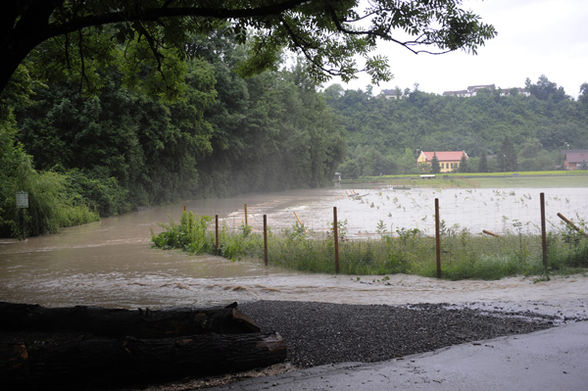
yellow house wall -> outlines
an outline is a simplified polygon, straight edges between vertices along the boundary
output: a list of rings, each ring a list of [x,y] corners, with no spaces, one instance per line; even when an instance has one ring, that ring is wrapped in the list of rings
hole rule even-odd
[[[460,161],[440,161],[440,172],[443,173],[452,172],[458,170],[460,163]],[[452,168],[452,164],[454,165]]]
[[[460,162],[461,161],[439,161],[440,167],[440,172],[442,173],[446,173],[455,171],[459,168]],[[424,153],[421,152],[418,157],[417,160],[417,166],[421,166],[424,164],[428,164],[426,165],[431,166],[431,162],[427,162]],[[452,164],[454,164],[453,168]]]
[[[426,162],[426,158],[423,152],[421,152],[418,157],[417,160],[417,164],[427,163]]]

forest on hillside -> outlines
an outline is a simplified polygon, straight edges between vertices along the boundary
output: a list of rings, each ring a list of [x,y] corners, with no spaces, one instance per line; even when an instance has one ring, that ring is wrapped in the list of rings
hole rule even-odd
[[[339,168],[344,176],[353,177],[364,175],[373,175],[418,172],[415,162],[419,150],[465,150],[470,157],[466,170],[474,171],[553,170],[562,166],[563,150],[588,148],[588,84],[582,84],[579,99],[573,99],[560,87],[545,76],[541,76],[535,84],[527,79],[525,89],[531,94],[527,96],[515,90],[483,89],[474,97],[441,96],[416,90],[405,90],[399,99],[390,99],[372,95],[371,90],[345,90],[338,84],[330,85],[325,91],[328,103],[333,109],[344,129],[348,148],[346,159]],[[500,156],[508,155],[511,150],[511,163],[501,161]],[[480,170],[480,160],[486,161],[487,165]]]

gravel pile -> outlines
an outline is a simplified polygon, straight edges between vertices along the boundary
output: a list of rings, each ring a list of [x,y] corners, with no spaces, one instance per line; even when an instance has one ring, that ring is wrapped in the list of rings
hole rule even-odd
[[[493,338],[506,335],[527,333],[551,327],[554,323],[547,317],[511,314],[507,316],[487,313],[477,310],[465,308],[448,308],[442,304],[427,304],[407,306],[369,305],[348,305],[307,302],[261,301],[240,304],[239,309],[253,319],[263,331],[278,331],[285,340],[288,350],[288,360],[297,367],[304,367],[343,362],[369,362],[380,361],[417,353],[430,351],[451,345]]]

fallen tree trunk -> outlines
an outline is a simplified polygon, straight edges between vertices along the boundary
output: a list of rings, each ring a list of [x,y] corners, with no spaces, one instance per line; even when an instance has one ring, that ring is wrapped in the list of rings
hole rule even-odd
[[[69,388],[73,389],[99,387],[110,387],[123,384],[145,384],[189,376],[193,377],[251,369],[283,362],[286,357],[286,348],[282,338],[276,333],[219,334],[212,333],[170,338],[142,339],[132,337],[114,338],[76,336],[52,337],[42,341],[36,338],[34,342],[22,342],[0,343],[0,377],[13,388],[8,389]]]
[[[3,320],[0,324],[0,329],[7,330],[64,331],[82,331],[103,336],[125,336],[130,335],[141,338],[155,338],[188,335],[203,334],[213,332],[227,334],[256,332],[260,331],[255,322],[239,311],[236,307],[236,303],[226,308],[196,309],[162,310],[158,311],[142,310],[108,309],[96,307],[81,306],[58,308],[48,308],[35,305],[0,302],[0,316]]]
[[[0,378],[14,389],[50,389],[110,388],[123,384],[144,384],[188,376],[195,377],[258,368],[282,362],[286,359],[286,345],[278,333],[262,333],[252,320],[237,309],[236,302],[226,308],[166,310],[159,311],[108,309],[93,307],[46,308],[36,305],[0,303]]]

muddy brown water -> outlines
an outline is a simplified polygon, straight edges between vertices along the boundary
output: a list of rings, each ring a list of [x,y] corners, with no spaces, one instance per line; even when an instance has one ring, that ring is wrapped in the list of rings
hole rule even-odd
[[[262,215],[267,214],[270,228],[276,233],[296,222],[295,211],[308,228],[316,232],[326,232],[332,218],[332,207],[337,205],[339,220],[347,220],[348,235],[355,238],[375,235],[378,222],[382,221],[389,232],[399,228],[417,228],[430,233],[434,229],[433,210],[434,197],[440,199],[442,217],[448,227],[467,228],[474,234],[485,228],[497,232],[523,230],[533,232],[539,225],[539,189],[452,189],[444,190],[422,189],[401,190],[383,187],[361,189],[337,188],[248,195],[228,199],[188,201],[163,207],[151,208],[77,227],[64,229],[61,233],[19,241],[0,240],[0,301],[35,303],[51,306],[86,305],[132,308],[140,307],[203,306],[257,300],[304,300],[359,304],[400,304],[426,302],[504,301],[521,300],[579,300],[588,297],[587,278],[582,276],[556,278],[546,284],[535,284],[533,280],[515,277],[492,282],[474,281],[449,282],[413,276],[396,275],[387,280],[376,277],[339,276],[297,273],[270,267],[266,268],[257,261],[234,262],[215,256],[194,256],[175,251],[166,251],[150,248],[150,230],[161,231],[159,224],[179,219],[184,205],[199,214],[219,215],[222,223],[236,230],[244,220],[243,203],[248,204],[248,222],[256,231],[262,228]],[[585,218],[588,210],[588,188],[546,189],[548,229],[557,229],[560,223],[555,215],[559,211],[572,219]]]

